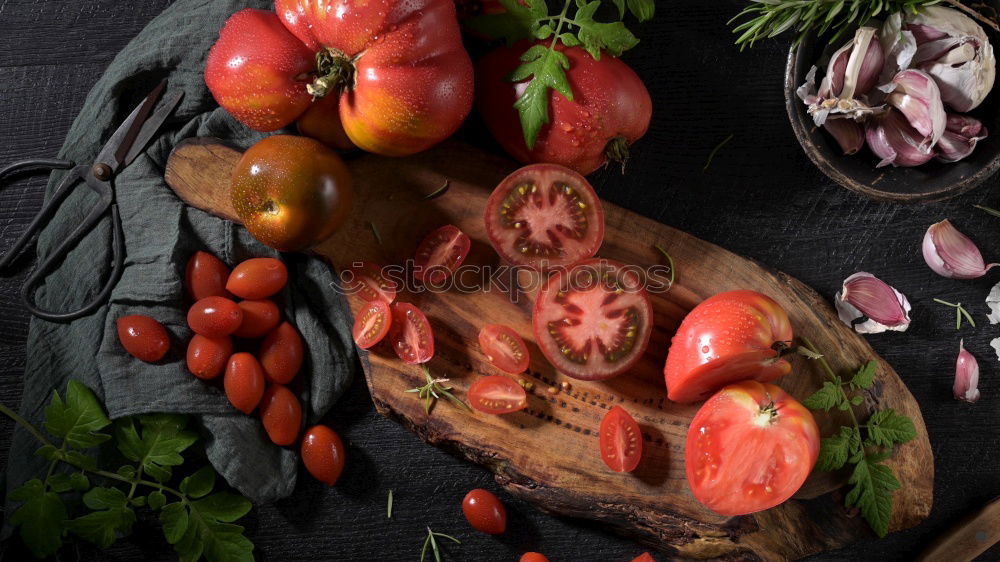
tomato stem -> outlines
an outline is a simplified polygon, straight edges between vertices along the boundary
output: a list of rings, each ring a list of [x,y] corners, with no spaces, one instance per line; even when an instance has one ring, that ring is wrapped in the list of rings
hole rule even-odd
[[[316,53],[316,60],[317,76],[307,87],[307,91],[316,99],[321,98],[333,92],[349,88],[354,83],[355,69],[354,60],[339,50],[332,48],[327,48]]]
[[[604,153],[608,161],[620,164],[622,172],[624,175],[627,162],[630,156],[629,149],[629,144],[626,138],[620,135],[611,139],[606,145]]]

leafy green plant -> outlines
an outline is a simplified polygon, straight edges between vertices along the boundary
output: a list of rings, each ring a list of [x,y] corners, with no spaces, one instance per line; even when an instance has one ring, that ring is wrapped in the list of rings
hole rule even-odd
[[[56,440],[51,440],[16,412],[0,403],[0,411],[25,427],[43,445],[34,453],[50,461],[45,477],[32,479],[10,492],[9,499],[22,504],[10,515],[9,523],[16,528],[22,540],[36,557],[45,557],[57,553],[68,533],[106,549],[120,538],[129,535],[136,519],[135,508],[144,506],[158,513],[166,540],[172,545],[182,561],[195,561],[204,556],[208,561],[252,560],[253,544],[243,535],[244,527],[232,523],[245,515],[253,507],[247,498],[225,491],[212,493],[216,483],[216,472],[208,465],[181,479],[177,488],[166,485],[174,475],[174,470],[185,463],[182,453],[198,441],[198,434],[186,429],[187,418],[181,415],[155,414],[123,418],[113,423],[92,391],[80,382],[71,379],[67,387],[65,400],[56,391],[45,411],[44,429]],[[97,457],[90,454],[93,449],[113,439],[120,454],[130,462],[119,467],[113,472],[99,468]],[[71,493],[82,494],[82,504],[90,511],[72,518],[63,496]],[[113,433],[101,432],[111,427]],[[70,471],[57,471],[66,466]]]
[[[853,465],[847,484],[853,485],[845,497],[845,506],[858,508],[864,518],[880,537],[887,535],[892,511],[892,493],[901,487],[901,483],[884,463],[892,456],[895,446],[905,443],[916,437],[916,428],[909,417],[896,413],[892,408],[874,411],[865,423],[860,424],[852,407],[862,404],[864,398],[859,392],[872,387],[876,379],[876,361],[869,361],[858,369],[850,378],[844,379],[835,374],[827,361],[807,339],[799,349],[801,354],[820,363],[829,378],[820,389],[802,402],[809,409],[828,411],[835,409],[849,413],[852,423],[841,427],[831,436],[822,439],[816,470],[825,471],[839,470],[848,465]]]

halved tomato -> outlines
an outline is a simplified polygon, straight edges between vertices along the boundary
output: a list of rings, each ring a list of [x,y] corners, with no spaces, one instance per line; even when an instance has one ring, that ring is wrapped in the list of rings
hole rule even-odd
[[[787,500],[798,490],[812,470],[818,456],[820,440],[818,428],[810,411],[779,387],[755,381],[744,381],[725,387],[704,403],[691,422],[686,441],[685,460],[687,480],[695,497],[708,508],[722,515],[730,516],[747,514],[770,508]]]
[[[478,337],[479,345],[489,361],[498,368],[508,373],[515,374],[521,373],[528,368],[530,358],[524,341],[514,330],[507,326],[498,324],[487,324],[480,330]]]
[[[468,395],[471,406],[475,409],[490,414],[506,414],[521,410],[527,407],[527,399],[525,390],[518,384],[506,376],[494,375],[481,378],[472,384],[468,391]]]
[[[414,276],[419,281],[433,284],[442,282],[450,277],[466,258],[471,247],[470,237],[453,225],[447,225],[437,229],[426,236],[416,250]]]
[[[398,302],[392,305],[392,317],[389,338],[397,354],[405,363],[412,364],[426,363],[434,356],[434,340],[431,327],[425,315],[414,304],[403,302]]]
[[[521,168],[505,178],[493,192],[487,202],[485,214],[485,227],[492,245],[501,256],[512,264],[529,266],[538,270],[568,265],[593,256],[604,240],[604,215],[600,200],[587,180],[576,172],[562,166],[550,164],[536,164]]]
[[[678,402],[692,402],[704,399],[725,385],[747,379],[769,382],[791,372],[791,363],[781,358],[781,350],[789,346],[793,336],[788,315],[780,305],[765,295],[749,290],[736,290],[717,294],[700,303],[685,317],[672,340],[664,370],[669,399]]]
[[[350,294],[356,294],[367,301],[383,300],[388,303],[392,303],[396,299],[397,289],[396,283],[389,279],[383,272],[383,268],[371,262],[357,262],[348,269],[342,277],[345,290]]]
[[[630,472],[637,467],[642,455],[642,436],[638,424],[630,414],[620,406],[614,406],[604,417],[600,425],[600,435],[599,440],[602,459],[608,467],[617,472]]]
[[[542,352],[557,370],[569,376],[584,380],[606,379],[623,373],[634,365],[645,351],[652,329],[652,308],[638,273],[615,261],[604,259],[591,259],[579,263],[552,276],[540,291],[534,306],[533,325],[536,340]]]
[[[389,332],[392,322],[392,317],[388,303],[382,300],[377,300],[366,303],[356,316],[353,328],[353,337],[356,344],[362,349],[368,349],[382,340]]]

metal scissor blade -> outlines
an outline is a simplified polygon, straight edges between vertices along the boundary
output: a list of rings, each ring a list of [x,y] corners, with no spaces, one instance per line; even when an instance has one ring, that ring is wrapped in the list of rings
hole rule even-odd
[[[130,147],[152,109],[165,88],[166,84],[165,79],[134,109],[130,113],[108,140],[103,147],[95,160],[95,164],[99,163],[107,165],[113,173],[121,167],[122,160],[116,157],[119,152],[125,153],[129,148],[122,148],[127,142]]]
[[[184,95],[184,91],[177,91],[167,96],[158,110],[148,117],[121,162],[121,167],[128,166],[139,154],[143,152],[148,144],[157,133],[164,123],[180,102]]]

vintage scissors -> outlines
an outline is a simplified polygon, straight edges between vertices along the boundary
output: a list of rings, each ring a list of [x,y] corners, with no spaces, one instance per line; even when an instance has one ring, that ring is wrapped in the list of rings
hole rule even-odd
[[[166,81],[162,81],[131,113],[108,140],[93,163],[78,165],[73,162],[57,159],[37,159],[18,162],[0,170],[0,182],[19,173],[68,169],[70,170],[18,240],[0,259],[0,270],[7,268],[22,252],[37,232],[50,221],[58,208],[73,189],[83,182],[99,196],[98,201],[89,213],[55,249],[51,254],[41,261],[27,278],[22,288],[21,296],[27,309],[36,317],[50,321],[67,322],[90,314],[105,303],[122,274],[125,254],[121,220],[116,202],[114,179],[117,173],[131,163],[145,148],[181,100],[183,92],[176,92],[166,97],[158,110],[156,105],[166,88]],[[112,225],[112,258],[110,274],[105,284],[90,302],[75,311],[58,312],[43,310],[33,301],[37,288],[84,236],[90,233],[106,214],[110,214]]]

